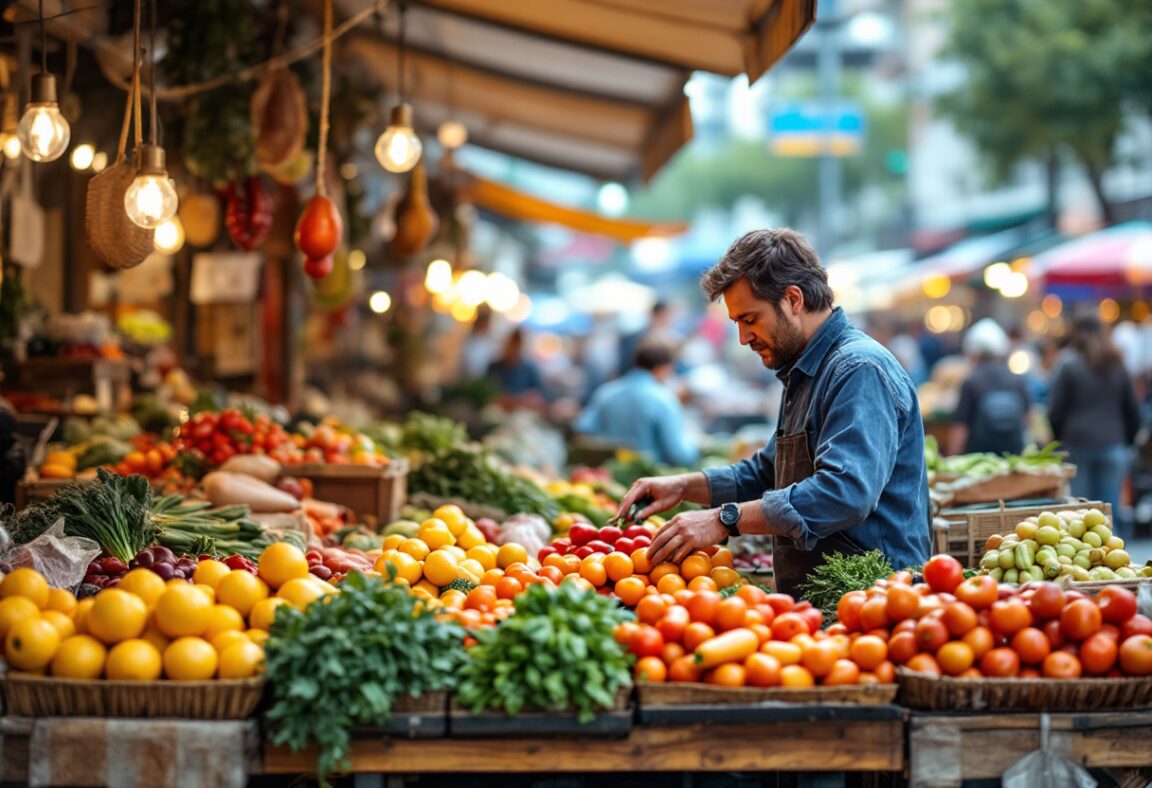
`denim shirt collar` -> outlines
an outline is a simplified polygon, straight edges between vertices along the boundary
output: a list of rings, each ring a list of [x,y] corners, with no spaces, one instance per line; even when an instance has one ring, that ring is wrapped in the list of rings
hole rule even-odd
[[[827,354],[849,326],[849,322],[841,307],[835,307],[809,341],[800,356],[793,364],[778,371],[777,378],[786,383],[793,370],[797,370],[811,378],[815,376]]]

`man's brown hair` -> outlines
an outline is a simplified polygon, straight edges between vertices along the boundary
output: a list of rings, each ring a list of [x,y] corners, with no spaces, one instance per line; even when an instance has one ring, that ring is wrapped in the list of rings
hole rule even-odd
[[[833,302],[833,292],[828,283],[827,274],[814,250],[798,232],[789,228],[777,228],[749,232],[734,242],[718,263],[705,273],[700,284],[711,301],[715,301],[732,285],[740,279],[747,279],[750,288],[757,297],[771,303],[777,309],[787,287],[795,285],[804,295],[806,312],[815,312],[830,308]]]

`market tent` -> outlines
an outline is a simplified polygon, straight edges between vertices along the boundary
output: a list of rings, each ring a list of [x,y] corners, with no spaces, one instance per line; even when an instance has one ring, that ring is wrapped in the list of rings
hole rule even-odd
[[[424,0],[407,11],[407,80],[418,126],[430,132],[447,119],[463,121],[474,144],[561,168],[619,181],[650,178],[692,135],[692,123],[683,87],[693,69],[756,80],[791,47],[815,19],[815,0],[549,0]],[[378,30],[366,24],[342,43],[340,54],[391,89],[397,84],[397,14],[388,9]],[[347,17],[373,4],[374,0],[337,0],[340,12]]]
[[[1061,245],[1033,258],[1031,274],[1049,286],[1072,286],[1106,288],[1119,288],[1152,285],[1152,222],[1134,221],[1098,231]]]
[[[987,235],[965,239],[934,255],[916,261],[915,269],[919,276],[910,280],[907,285],[919,287],[923,279],[935,276],[946,276],[952,279],[967,278],[986,266],[1003,258],[1026,244],[1034,233],[1028,226],[1020,226]]]

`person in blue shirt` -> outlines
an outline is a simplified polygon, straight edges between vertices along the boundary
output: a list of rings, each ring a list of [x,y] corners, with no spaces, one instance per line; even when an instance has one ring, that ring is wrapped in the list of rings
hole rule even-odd
[[[907,373],[884,347],[853,326],[834,302],[827,275],[812,247],[798,233],[787,228],[754,231],[740,238],[702,279],[702,287],[711,300],[723,297],[729,318],[739,326],[739,337],[785,385],[776,435],[755,456],[730,466],[698,473],[642,478],[625,494],[620,511],[625,513],[636,500],[652,499],[637,515],[642,519],[688,500],[709,508],[677,514],[658,532],[647,552],[652,563],[681,560],[696,550],[737,534],[772,536],[776,589],[795,596],[811,571],[830,553],[856,554],[878,548],[896,569],[922,565],[931,551],[931,526],[923,427],[915,389]]]
[[[525,351],[525,337],[522,329],[517,328],[506,337],[500,356],[489,366],[488,377],[496,383],[500,391],[499,403],[507,409],[527,409],[542,410],[546,403],[544,382],[538,367]]]
[[[633,359],[634,368],[622,377],[604,384],[596,389],[588,405],[573,424],[578,432],[619,441],[665,465],[686,466],[693,464],[698,456],[698,447],[684,435],[683,411],[677,397],[664,383],[674,372],[675,356],[673,349],[668,343],[655,339],[644,339],[636,348]]]

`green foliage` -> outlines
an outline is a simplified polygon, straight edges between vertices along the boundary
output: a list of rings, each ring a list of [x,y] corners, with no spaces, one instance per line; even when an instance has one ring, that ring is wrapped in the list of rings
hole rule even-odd
[[[460,703],[477,714],[487,709],[501,709],[513,716],[526,709],[552,711],[577,711],[582,723],[592,719],[596,710],[612,708],[618,691],[631,683],[630,656],[614,637],[614,627],[632,617],[607,598],[565,581],[554,591],[535,583],[515,598],[515,613],[495,627],[476,633],[477,643],[471,647],[456,696]]]
[[[439,417],[418,411],[413,411],[403,424],[400,437],[399,448],[406,452],[434,452],[453,448],[468,443],[468,435],[463,425],[451,419]]]
[[[490,506],[508,513],[528,513],[537,514],[550,521],[560,514],[556,501],[535,483],[501,466],[485,450],[469,445],[458,445],[423,455],[416,459],[408,480],[409,490],[442,498],[448,498]]]
[[[966,77],[959,87],[939,101],[939,110],[987,156],[993,175],[1004,179],[1020,162],[1071,152],[1083,163],[1099,192],[1099,175],[1115,162],[1115,144],[1132,109],[1146,114],[1152,106],[1147,87],[1148,66],[1152,65],[1152,14],[1144,4],[1118,0],[1088,0],[1084,2],[1048,2],[1044,0],[971,0],[952,4],[948,22],[953,37],[945,53],[966,69]]]
[[[841,597],[851,591],[868,589],[877,581],[892,574],[893,570],[886,556],[877,549],[860,555],[846,556],[840,553],[831,554],[809,574],[803,589],[803,597],[824,613],[826,621],[836,619],[836,609]]]
[[[309,605],[303,612],[284,606],[278,609],[266,643],[267,675],[274,701],[267,717],[273,728],[272,741],[298,750],[315,743],[319,750],[317,769],[323,775],[346,765],[352,730],[358,726],[383,724],[389,719],[396,700],[403,695],[414,697],[451,688],[466,658],[463,647],[464,630],[456,624],[439,620],[429,606],[409,593],[407,587],[352,572],[341,586],[341,592]]]

